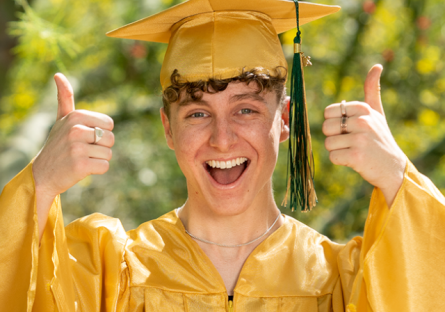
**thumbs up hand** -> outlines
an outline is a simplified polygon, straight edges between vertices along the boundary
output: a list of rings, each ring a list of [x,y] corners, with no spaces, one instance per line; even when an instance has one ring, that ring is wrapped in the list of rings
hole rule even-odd
[[[330,159],[334,164],[351,167],[371,184],[381,189],[389,207],[390,207],[402,183],[406,164],[406,157],[395,141],[390,131],[385,117],[380,95],[380,78],[383,67],[379,65],[374,65],[369,72],[364,85],[365,95],[365,102],[352,101],[344,103],[346,114],[346,133],[341,133],[342,114],[341,109],[341,104],[331,104],[324,110],[325,120],[323,124],[323,132],[327,137],[325,141],[325,147],[330,153]]]
[[[109,170],[109,162],[112,156],[111,148],[114,144],[113,125],[113,120],[108,116],[100,113],[83,110],[75,110],[73,91],[71,86],[66,77],[59,73],[54,76],[58,91],[58,106],[57,119],[44,146],[33,163],[33,172],[37,193],[48,198],[52,198],[68,189],[87,176],[93,174],[102,174]],[[95,127],[103,128],[103,137],[95,144]]]

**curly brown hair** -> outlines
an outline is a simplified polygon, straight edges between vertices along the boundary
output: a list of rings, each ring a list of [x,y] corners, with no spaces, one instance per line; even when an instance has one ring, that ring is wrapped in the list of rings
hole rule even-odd
[[[276,92],[277,99],[277,103],[283,104],[286,96],[286,90],[285,85],[287,74],[287,68],[280,66],[275,68],[274,73],[271,74],[270,72],[264,73],[264,69],[259,67],[247,71],[243,69],[242,73],[238,76],[226,79],[210,79],[207,81],[200,80],[195,82],[181,82],[181,76],[176,68],[171,76],[171,81],[172,85],[166,88],[163,92],[163,101],[164,109],[167,115],[170,116],[170,105],[175,102],[180,100],[182,94],[185,92],[185,96],[189,97],[194,101],[198,101],[202,99],[203,92],[212,93],[212,94],[223,91],[228,87],[229,83],[236,81],[243,82],[248,85],[252,82],[256,83],[258,87],[257,93],[260,93],[264,91],[272,91]]]

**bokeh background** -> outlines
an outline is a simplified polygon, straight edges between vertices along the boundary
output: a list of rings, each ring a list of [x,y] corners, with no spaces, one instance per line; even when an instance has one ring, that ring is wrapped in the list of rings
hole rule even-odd
[[[55,120],[57,111],[56,89],[52,77],[57,71],[66,74],[75,89],[76,108],[98,111],[110,115],[115,121],[116,142],[109,172],[102,176],[87,177],[62,195],[65,225],[76,218],[98,211],[121,219],[127,230],[182,205],[187,196],[184,178],[171,151],[166,147],[159,117],[159,109],[162,103],[159,74],[167,45],[108,38],[104,33],[125,24],[150,15],[176,4],[177,0],[87,0],[77,1],[55,0],[8,0],[0,2],[0,189],[27,164],[40,150]],[[285,208],[281,209],[340,243],[362,233],[372,190],[370,185],[351,169],[332,165],[324,148],[324,137],[321,131],[324,107],[342,100],[363,100],[363,83],[370,66],[380,62],[385,68],[381,82],[383,103],[390,128],[399,145],[421,172],[430,177],[440,190],[445,193],[445,21],[445,6],[441,0],[322,0],[326,4],[342,5],[340,12],[302,27],[305,53],[312,56],[313,66],[306,69],[305,74],[316,169],[316,188],[320,204],[310,213],[291,212]],[[273,177],[276,199],[280,204],[285,192],[287,143],[281,147],[280,158]],[[292,61],[292,42],[295,31],[279,35],[288,61]]]

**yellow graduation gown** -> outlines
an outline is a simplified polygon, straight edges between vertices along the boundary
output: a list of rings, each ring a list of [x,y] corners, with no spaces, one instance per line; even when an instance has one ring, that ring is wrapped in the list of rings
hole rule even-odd
[[[34,182],[31,163],[5,187],[0,197],[0,311],[7,311],[271,311],[335,311],[445,311],[445,199],[429,179],[422,175],[408,162],[403,183],[391,208],[387,207],[383,194],[376,188],[373,192],[363,238],[357,236],[345,245],[337,244],[291,217],[284,216],[284,224],[258,246],[244,264],[234,291],[233,307],[229,307],[226,290],[220,276],[210,261],[195,242],[184,231],[184,227],[174,211],[141,225],[137,229],[125,232],[119,220],[99,214],[94,214],[77,220],[64,228],[59,196],[53,203],[43,237],[39,248]]]

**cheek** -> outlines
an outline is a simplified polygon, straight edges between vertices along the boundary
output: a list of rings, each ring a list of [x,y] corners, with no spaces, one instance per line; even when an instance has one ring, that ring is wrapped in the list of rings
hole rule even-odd
[[[244,134],[248,140],[260,154],[259,156],[266,159],[267,162],[271,162],[277,158],[280,139],[281,129],[281,119],[274,118],[276,120],[268,120],[260,123],[255,126],[251,126],[244,130]]]
[[[188,154],[192,148],[192,146],[194,142],[193,138],[193,134],[189,133],[188,129],[184,128],[177,128],[173,133],[173,139],[175,146],[175,150],[180,154]]]
[[[175,129],[173,129],[173,140],[175,148],[175,152],[177,159],[178,163],[183,171],[188,171],[187,169],[190,165],[191,162],[194,162],[197,153],[202,142],[201,141],[202,133],[195,127],[191,127],[185,126],[183,127],[178,127]]]
[[[281,134],[282,132],[282,122],[281,115],[277,112],[273,121],[273,125],[271,126],[269,134],[271,140],[271,144],[273,144],[274,150],[277,152],[279,148]]]
[[[278,113],[274,120],[272,125],[269,129],[268,136],[269,134],[269,141],[268,139],[269,144],[268,149],[269,160],[272,164],[273,161],[274,166],[272,167],[275,167],[278,156],[280,141],[282,128],[281,117]]]

